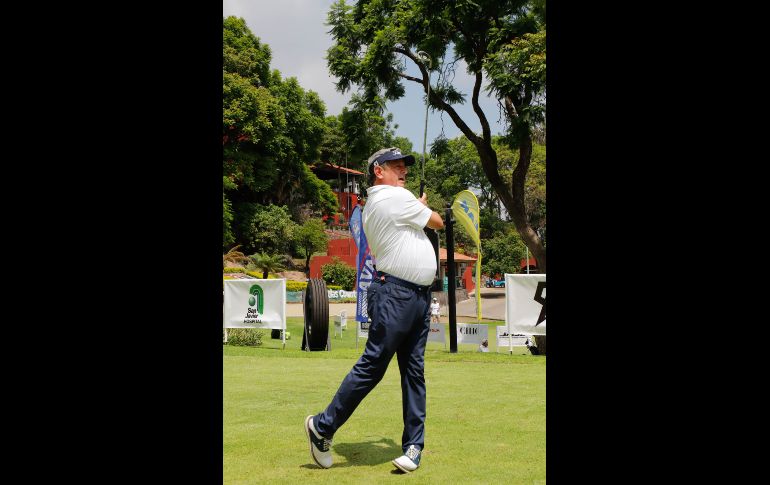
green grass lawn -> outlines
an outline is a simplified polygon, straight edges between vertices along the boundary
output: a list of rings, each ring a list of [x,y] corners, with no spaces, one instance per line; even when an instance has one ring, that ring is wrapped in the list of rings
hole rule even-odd
[[[285,348],[266,331],[260,348],[223,346],[223,438],[223,484],[284,483],[378,483],[407,480],[413,483],[545,483],[546,418],[545,387],[546,356],[531,356],[524,348],[514,347],[514,353],[495,353],[493,326],[501,322],[490,322],[490,353],[477,353],[475,345],[460,345],[459,352],[451,355],[440,343],[429,343],[426,351],[427,413],[425,450],[420,469],[406,476],[397,471],[389,461],[401,454],[400,442],[402,430],[401,395],[397,362],[393,361],[381,383],[368,395],[345,425],[337,432],[332,446],[334,466],[327,470],[321,469],[311,460],[303,427],[304,417],[322,411],[362,352],[365,340],[361,340],[356,351],[354,325],[339,338],[332,338],[332,352],[301,352],[302,318],[289,317],[286,324],[292,335]]]

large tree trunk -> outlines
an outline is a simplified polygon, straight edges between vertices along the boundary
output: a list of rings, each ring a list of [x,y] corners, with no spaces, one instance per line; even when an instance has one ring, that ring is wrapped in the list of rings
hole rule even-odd
[[[497,155],[489,142],[481,141],[477,146],[483,168],[494,189],[508,212],[515,226],[523,241],[537,260],[538,268],[541,273],[546,273],[546,253],[541,241],[536,232],[529,226],[524,202],[524,188],[527,172],[531,161],[532,145],[531,138],[525,137],[519,148],[519,161],[512,175],[510,186],[507,186],[499,175]]]
[[[462,119],[452,106],[435,94],[435,90],[428,91],[428,72],[422,62],[410,50],[403,48],[394,48],[394,51],[410,57],[421,71],[422,79],[416,78],[403,73],[397,73],[403,78],[422,84],[429,97],[430,104],[447,113],[455,124],[477,149],[484,172],[512,219],[523,241],[537,260],[538,268],[541,273],[546,273],[546,252],[541,240],[533,229],[528,224],[524,202],[524,184],[531,160],[532,146],[532,137],[527,120],[519,120],[519,113],[523,112],[522,108],[529,105],[532,100],[532,93],[527,90],[522,98],[513,93],[505,97],[504,108],[511,123],[516,125],[515,129],[519,132],[521,142],[519,148],[520,155],[518,164],[513,174],[510,185],[506,185],[499,173],[497,155],[491,144],[492,138],[489,124],[478,102],[482,81],[481,71],[476,72],[471,102],[482,127],[482,136],[477,136]],[[482,58],[484,53],[482,48],[477,57]]]

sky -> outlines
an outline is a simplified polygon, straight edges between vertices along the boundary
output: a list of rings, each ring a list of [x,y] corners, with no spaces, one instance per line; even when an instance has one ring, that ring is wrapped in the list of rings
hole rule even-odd
[[[279,69],[282,78],[296,77],[303,89],[315,91],[325,103],[327,115],[338,115],[347,104],[355,87],[344,94],[337,92],[335,86],[336,78],[330,74],[326,65],[325,55],[333,40],[325,24],[328,11],[335,0],[223,0],[223,17],[234,16],[243,18],[251,32],[263,43],[268,44],[272,52],[271,69]],[[411,141],[415,152],[422,153],[425,128],[425,115],[424,92],[416,82],[404,81],[406,95],[397,101],[387,101],[386,108],[393,116],[392,125],[399,125],[394,129],[396,136],[404,136]],[[480,133],[481,127],[469,101],[474,79],[465,73],[464,65],[456,70],[455,88],[467,94],[466,105],[454,105],[457,112],[473,131]],[[428,115],[427,142],[426,150],[430,150],[431,141],[443,131],[445,136],[450,139],[460,135],[460,131],[448,115],[437,111],[430,111]],[[480,104],[490,124],[492,134],[501,134],[503,129],[496,100],[484,97],[483,84]],[[412,62],[407,61],[407,73],[415,75],[419,72]],[[436,73],[432,73],[430,82],[435,83]],[[347,0],[351,5],[354,0]]]

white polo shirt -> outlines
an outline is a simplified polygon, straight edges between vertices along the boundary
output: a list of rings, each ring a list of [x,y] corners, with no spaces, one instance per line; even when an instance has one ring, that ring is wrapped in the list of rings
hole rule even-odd
[[[368,197],[362,213],[363,228],[371,251],[376,261],[377,270],[419,285],[428,285],[433,282],[436,271],[436,257],[433,246],[423,230],[434,211],[424,205],[410,192],[404,188],[387,185],[377,185],[367,189]]]

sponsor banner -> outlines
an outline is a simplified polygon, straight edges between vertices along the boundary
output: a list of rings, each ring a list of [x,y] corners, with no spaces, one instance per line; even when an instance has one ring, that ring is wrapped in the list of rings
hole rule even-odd
[[[457,344],[480,344],[483,340],[488,339],[488,324],[473,324],[457,323]]]
[[[327,290],[328,294],[328,299],[330,300],[346,298],[356,298],[358,293],[354,291],[336,290]]]
[[[508,333],[507,326],[496,326],[497,346],[500,347],[504,346],[508,347],[513,346],[525,346],[526,342],[527,336],[522,334],[514,334],[512,335]]]
[[[452,205],[452,211],[455,218],[462,226],[475,243],[477,250],[475,293],[478,320],[482,320],[481,297],[480,299],[481,283],[480,275],[481,269],[481,258],[480,243],[481,245],[479,226],[480,214],[479,204],[475,194],[468,190],[463,190],[457,194]]]
[[[286,329],[286,279],[234,279],[232,280],[224,280],[224,293],[223,324],[224,328],[255,328]]]
[[[446,341],[445,339],[446,331],[446,326],[441,323],[430,323],[430,329],[427,341],[439,342],[445,345]]]
[[[509,333],[513,334],[536,335],[546,335],[546,274],[505,274],[506,294],[506,323]]]
[[[374,263],[368,245],[367,239],[362,227],[361,206],[356,206],[351,214],[349,225],[352,236],[357,245],[358,253],[356,263],[357,274],[356,283],[356,296],[357,300],[355,321],[362,322],[368,322],[367,297],[367,290],[374,277]]]

